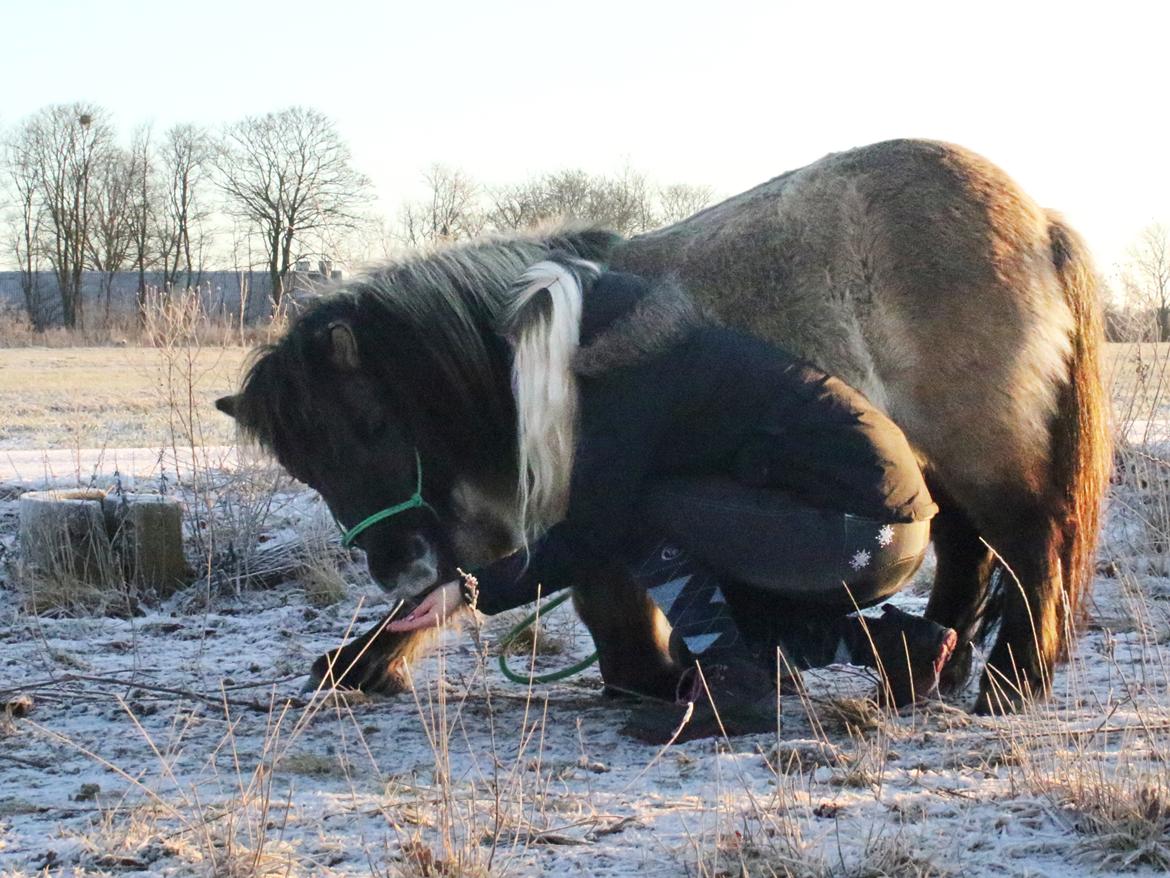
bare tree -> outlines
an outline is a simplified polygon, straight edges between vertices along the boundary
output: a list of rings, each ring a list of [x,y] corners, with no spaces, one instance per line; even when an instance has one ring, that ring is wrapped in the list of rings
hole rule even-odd
[[[618,177],[593,175],[581,170],[568,170],[546,174],[526,183],[494,189],[489,193],[493,205],[489,221],[496,229],[517,230],[557,221],[580,221],[608,228],[623,234],[633,234],[654,228],[658,223],[653,190],[643,174],[627,169]]]
[[[264,243],[274,305],[279,307],[286,285],[286,279],[298,255],[295,248],[307,246],[308,240],[334,228],[358,223],[357,207],[366,199],[370,181],[351,166],[351,152],[328,117],[313,109],[294,107],[245,119],[229,127],[215,159],[219,180],[232,212],[250,223]]]
[[[399,237],[406,246],[413,248],[430,247],[474,237],[482,231],[487,220],[479,205],[480,190],[478,185],[462,172],[435,164],[423,175],[428,187],[428,197],[424,200],[408,204],[401,211],[399,222]]]
[[[88,255],[89,239],[94,218],[94,194],[95,176],[113,146],[112,129],[103,110],[88,103],[47,106],[20,125],[17,139],[23,143],[35,188],[44,210],[42,251],[52,266],[57,281],[63,321],[69,328],[83,324],[82,278]]]
[[[42,200],[37,185],[37,174],[33,144],[27,130],[23,130],[4,144],[4,167],[6,183],[15,209],[11,217],[11,253],[19,269],[21,289],[29,322],[38,330],[44,328],[47,318],[43,293],[39,284],[42,226],[46,219]]]
[[[1122,284],[1128,299],[1141,307],[1152,309],[1156,317],[1159,341],[1170,341],[1170,231],[1164,224],[1156,223],[1146,228],[1129,251],[1126,265],[1122,274]]]
[[[546,174],[524,183],[498,188],[489,193],[494,206],[490,218],[493,226],[505,230],[517,230],[534,227],[556,221],[604,222],[597,215],[604,196],[599,196],[599,190],[604,187],[604,179],[594,177],[581,170],[567,170]]]
[[[713,199],[713,190],[708,186],[697,185],[682,183],[676,183],[661,188],[658,193],[659,215],[660,222],[665,225],[686,219],[709,205]]]
[[[104,303],[104,318],[108,324],[110,318],[112,290],[115,275],[127,265],[133,249],[134,235],[132,203],[135,187],[134,155],[129,151],[111,149],[98,157],[94,168],[91,203],[91,227],[85,242],[86,255],[91,268],[101,274],[102,291]]]
[[[655,194],[645,175],[627,167],[620,176],[608,183],[604,190],[608,197],[597,210],[600,215],[609,214],[608,226],[622,234],[635,234],[650,230],[661,224],[654,204]]]
[[[209,214],[206,192],[215,153],[214,141],[205,129],[190,124],[179,124],[165,132],[159,155],[162,195],[159,207],[159,231],[160,255],[165,285],[170,286],[177,284],[182,274],[184,286],[198,286],[208,235],[206,224]]]
[[[129,158],[128,175],[131,183],[128,210],[128,219],[132,244],[131,260],[138,276],[136,292],[138,320],[145,323],[147,303],[146,269],[155,263],[156,220],[158,196],[152,147],[152,127],[147,124],[137,128],[128,153]]]

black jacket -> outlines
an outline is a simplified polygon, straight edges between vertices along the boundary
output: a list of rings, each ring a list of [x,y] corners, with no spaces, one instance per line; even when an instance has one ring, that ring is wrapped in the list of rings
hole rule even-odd
[[[634,517],[638,496],[647,482],[668,475],[716,473],[731,475],[746,484],[787,491],[809,505],[892,523],[930,519],[937,511],[909,445],[899,428],[860,393],[817,368],[751,336],[711,325],[676,327],[661,351],[642,349],[624,357],[613,354],[613,336],[628,335],[636,349],[640,339],[664,334],[661,326],[640,327],[635,320],[651,297],[663,295],[637,276],[607,272],[585,293],[581,331],[578,437],[567,514],[529,547],[475,571],[480,589],[478,608],[489,615],[519,606],[574,584],[582,571],[617,558],[636,529]],[[604,353],[605,368],[589,367],[591,349]]]

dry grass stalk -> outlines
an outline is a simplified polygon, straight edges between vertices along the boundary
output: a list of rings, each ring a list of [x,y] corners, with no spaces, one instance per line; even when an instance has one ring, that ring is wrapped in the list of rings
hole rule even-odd
[[[514,636],[503,650],[506,655],[527,657],[538,656],[555,656],[563,654],[566,648],[564,640],[556,634],[549,631],[548,626],[541,621],[537,621]]]
[[[1160,646],[1170,635],[1166,612],[1150,600],[1148,577],[1170,575],[1170,434],[1165,430],[1170,398],[1170,352],[1165,345],[1114,345],[1108,378],[1113,396],[1118,467],[1111,499],[1112,513],[1102,543],[1106,587],[1119,598],[1120,615],[1098,614],[1093,624],[1105,632],[1103,653],[1077,656],[1063,671],[1065,689],[1023,715],[1002,719],[996,726],[1002,745],[1001,763],[1023,789],[1047,802],[1051,814],[1075,836],[1079,856],[1106,871],[1120,871],[1144,865],[1170,869],[1170,770],[1163,755],[1170,746],[1170,720],[1164,708],[1144,697],[1147,693],[1168,691],[1170,678]],[[1098,708],[1105,716],[1078,720],[1099,695],[1089,689],[1090,662],[1109,668],[1112,693]],[[1117,654],[1119,634],[1125,637],[1125,658]]]

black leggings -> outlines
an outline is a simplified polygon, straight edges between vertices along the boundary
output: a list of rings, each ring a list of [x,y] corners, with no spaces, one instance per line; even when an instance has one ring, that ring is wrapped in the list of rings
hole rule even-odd
[[[765,647],[780,646],[796,667],[817,667],[839,660],[841,638],[851,625],[843,619],[854,611],[878,604],[897,592],[918,571],[929,542],[929,522],[886,522],[808,506],[781,490],[749,487],[724,476],[669,479],[652,486],[640,511],[645,533],[633,567],[645,572],[654,566],[652,553],[662,553],[664,545],[674,544],[717,578],[738,626],[748,640]]]

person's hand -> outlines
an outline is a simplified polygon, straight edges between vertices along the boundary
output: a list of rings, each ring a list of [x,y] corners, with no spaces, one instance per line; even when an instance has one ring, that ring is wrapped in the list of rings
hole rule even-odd
[[[390,622],[385,629],[394,632],[404,632],[428,628],[439,627],[463,605],[460,585],[456,580],[438,587],[428,594],[412,612],[402,619]]]

